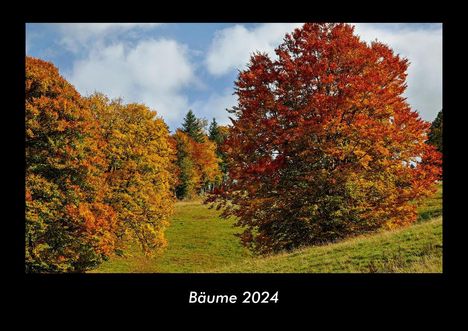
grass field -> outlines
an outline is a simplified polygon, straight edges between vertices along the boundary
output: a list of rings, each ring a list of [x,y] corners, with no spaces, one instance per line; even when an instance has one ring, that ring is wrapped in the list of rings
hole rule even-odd
[[[430,221],[412,226],[408,228],[394,231],[386,231],[376,234],[349,239],[342,242],[321,246],[297,250],[291,253],[274,255],[270,257],[247,259],[240,263],[214,270],[212,272],[283,273],[355,273],[362,272],[366,273],[373,272],[442,272],[442,219],[440,217]]]
[[[437,192],[433,196],[428,198],[423,201],[418,208],[418,223],[429,220],[436,217],[442,216],[442,184],[437,185]]]
[[[179,272],[184,273],[196,272],[216,268],[224,265],[241,261],[250,255],[247,249],[243,248],[235,234],[239,231],[232,226],[233,220],[219,219],[219,212],[214,209],[210,209],[199,200],[193,201],[184,201],[176,203],[176,210],[166,234],[168,245],[164,251],[152,258],[146,258],[136,245],[130,245],[125,257],[114,257],[92,272],[100,272],[127,273],[131,272],[144,273],[150,272],[167,273]]]
[[[442,272],[442,187],[439,186],[437,193],[432,197],[424,201],[418,208],[419,215],[417,224],[404,229],[382,232],[371,235],[357,237],[338,243],[298,250],[291,253],[265,257],[254,257],[240,245],[238,238],[233,235],[240,230],[232,227],[233,220],[220,219],[217,211],[202,204],[201,200],[177,203],[175,214],[171,221],[171,225],[165,233],[169,244],[165,250],[152,258],[146,258],[135,245],[130,245],[125,257],[113,257],[91,272],[114,273],[170,273],[179,272],[183,273],[202,272],[317,272]]]

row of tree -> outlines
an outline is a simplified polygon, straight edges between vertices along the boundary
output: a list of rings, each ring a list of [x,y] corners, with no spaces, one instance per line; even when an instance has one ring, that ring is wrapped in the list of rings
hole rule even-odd
[[[185,118],[182,127],[176,131],[173,136],[176,144],[177,154],[177,164],[179,172],[179,182],[176,188],[176,195],[179,199],[192,198],[197,195],[212,191],[215,187],[220,185],[225,179],[227,171],[224,160],[224,155],[220,148],[227,135],[227,127],[218,125],[215,119],[211,122],[208,133],[206,133],[206,120],[197,118],[190,109]]]
[[[222,158],[218,146],[223,128],[212,122],[209,133],[212,140],[204,132],[205,123],[196,118],[190,110],[183,126],[172,137],[164,120],[143,104],[123,104],[121,100],[111,100],[98,92],[85,99],[63,78],[52,64],[39,59],[26,57],[26,136],[26,270],[30,272],[79,272],[94,268],[112,254],[121,252],[123,243],[127,240],[136,240],[147,254],[166,246],[164,232],[173,209],[175,195],[180,198],[192,197],[221,183],[223,179]]]

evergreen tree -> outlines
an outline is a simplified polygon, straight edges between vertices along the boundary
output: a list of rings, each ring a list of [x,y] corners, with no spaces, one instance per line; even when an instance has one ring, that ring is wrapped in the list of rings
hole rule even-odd
[[[217,123],[215,118],[213,118],[211,124],[210,122],[209,131],[209,139],[217,143],[217,144],[219,143],[221,138],[220,135],[219,131],[219,127]]]
[[[226,157],[221,148],[221,147],[225,140],[227,135],[227,127],[218,125],[215,118],[213,118],[210,124],[209,129],[209,139],[216,143],[217,148],[216,149],[216,153],[220,161],[219,166],[221,170],[224,175],[223,178],[226,176],[227,170]]]
[[[204,129],[206,126],[206,120],[197,118],[193,112],[192,110],[189,110],[184,119],[184,121],[182,125],[182,131],[186,133],[197,142],[203,142],[204,140]]]
[[[428,136],[428,143],[434,146],[438,149],[438,151],[442,153],[443,149],[442,142],[442,138],[443,116],[443,112],[444,111],[440,110],[436,118],[432,123]]]

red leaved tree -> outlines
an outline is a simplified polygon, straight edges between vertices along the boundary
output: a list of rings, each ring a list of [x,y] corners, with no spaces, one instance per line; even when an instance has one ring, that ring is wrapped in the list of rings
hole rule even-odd
[[[238,104],[231,112],[235,114],[228,138],[224,145],[230,178],[211,200],[219,202],[225,216],[237,215],[237,225],[244,228],[241,238],[245,245],[260,253],[264,253],[335,240],[351,235],[375,230],[379,228],[406,225],[416,220],[416,210],[412,202],[431,193],[434,188],[434,181],[440,173],[440,155],[433,147],[425,143],[429,124],[421,119],[409,106],[403,97],[408,61],[399,57],[387,46],[378,42],[367,44],[354,35],[352,26],[345,24],[307,24],[288,35],[276,50],[277,58],[272,60],[265,54],[256,53],[252,56],[248,68],[240,73],[236,85]]]

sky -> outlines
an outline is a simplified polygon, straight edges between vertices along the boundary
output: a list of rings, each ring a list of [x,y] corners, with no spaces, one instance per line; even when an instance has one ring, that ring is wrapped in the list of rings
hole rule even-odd
[[[144,103],[162,116],[172,131],[180,127],[187,110],[192,109],[197,116],[210,120],[214,117],[220,125],[230,123],[226,109],[235,105],[234,84],[239,70],[245,69],[251,54],[256,51],[266,52],[274,59],[274,50],[281,42],[285,34],[303,25],[299,23],[163,23],[26,23],[26,54],[49,61],[58,67],[61,74],[83,95],[88,95],[96,91],[101,92],[112,98],[122,97],[123,101]],[[408,73],[406,97],[413,110],[418,111],[424,120],[432,121],[442,107],[442,23],[355,23],[355,33],[368,42],[376,39],[389,45],[394,51],[410,61]]]

